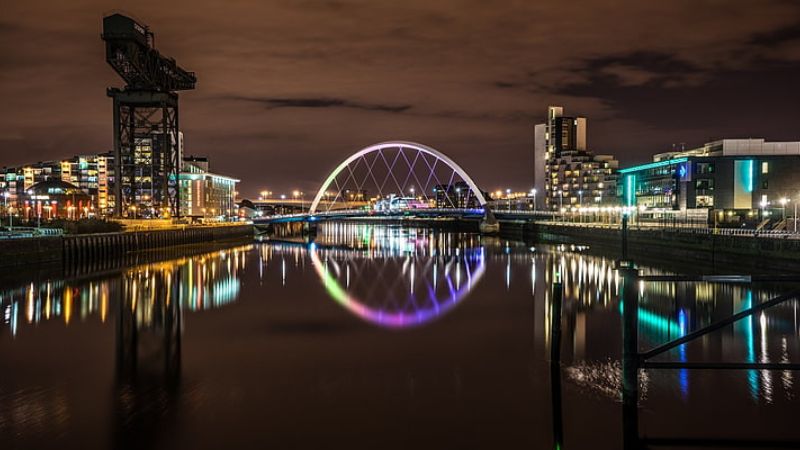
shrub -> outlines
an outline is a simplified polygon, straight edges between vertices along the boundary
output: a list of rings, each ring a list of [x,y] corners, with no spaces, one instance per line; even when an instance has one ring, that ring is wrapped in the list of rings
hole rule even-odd
[[[118,232],[122,230],[122,225],[116,222],[93,218],[81,219],[76,221],[59,219],[52,220],[46,223],[42,223],[42,227],[53,228],[62,228],[65,234],[86,234],[103,233]]]

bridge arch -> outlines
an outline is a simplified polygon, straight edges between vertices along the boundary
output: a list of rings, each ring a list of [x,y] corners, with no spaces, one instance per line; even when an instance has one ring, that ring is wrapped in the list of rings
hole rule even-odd
[[[350,166],[350,164],[371,153],[380,152],[385,149],[394,148],[398,148],[402,152],[403,149],[411,149],[434,157],[436,161],[440,161],[446,165],[466,183],[472,192],[476,200],[481,207],[487,209],[487,200],[478,186],[466,172],[466,171],[446,155],[431,147],[418,143],[406,141],[388,141],[369,146],[362,149],[352,155],[339,164],[335,170],[330,174],[318,191],[309,209],[309,214],[313,215],[316,214],[320,203],[328,190],[340,174]]]

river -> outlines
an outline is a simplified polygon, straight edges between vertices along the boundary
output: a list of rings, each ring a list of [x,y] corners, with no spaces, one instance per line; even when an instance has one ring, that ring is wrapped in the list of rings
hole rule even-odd
[[[621,324],[620,289],[614,258],[586,246],[540,245],[463,233],[379,225],[344,223],[323,225],[314,243],[262,241],[140,262],[122,269],[76,275],[18,273],[0,285],[0,441],[3,449],[201,448],[498,449],[535,448],[616,449],[640,439],[658,438],[704,442],[710,439],[800,441],[800,429],[793,427],[799,404],[798,371],[652,369],[641,372],[637,437],[624,433],[620,391]],[[785,284],[639,283],[640,348],[644,351],[791,289]],[[799,362],[800,344],[796,301],[788,301],[668,352],[660,361]],[[551,283],[557,275],[564,279],[562,361],[555,371],[549,362]],[[673,265],[639,267],[644,274],[667,274]]]

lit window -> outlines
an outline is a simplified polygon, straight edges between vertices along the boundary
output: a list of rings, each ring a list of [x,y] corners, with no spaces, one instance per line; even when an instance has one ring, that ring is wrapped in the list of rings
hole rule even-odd
[[[762,162],[761,167],[761,172],[762,174],[766,174],[769,173],[769,163],[767,162]]]

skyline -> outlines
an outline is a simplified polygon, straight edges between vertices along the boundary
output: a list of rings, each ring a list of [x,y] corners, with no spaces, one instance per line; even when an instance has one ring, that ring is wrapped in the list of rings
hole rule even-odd
[[[209,155],[214,170],[242,179],[242,197],[254,197],[263,187],[279,193],[297,188],[313,193],[330,170],[354,151],[377,142],[396,139],[417,141],[434,147],[455,159],[487,190],[503,187],[525,188],[532,184],[533,125],[543,121],[548,104],[561,104],[572,114],[588,117],[589,148],[598,153],[612,153],[626,165],[642,162],[682,141],[692,147],[717,138],[763,137],[769,140],[796,140],[798,90],[791,85],[800,61],[800,5],[774,0],[755,7],[747,2],[672,2],[668,5],[564,5],[553,2],[528,5],[509,2],[488,9],[475,2],[406,3],[402,6],[354,1],[316,3],[275,1],[267,5],[174,3],[155,9],[155,2],[142,2],[123,8],[155,31],[156,47],[198,75],[197,91],[182,94],[181,130],[186,134],[186,154]],[[3,56],[0,91],[7,100],[6,119],[0,127],[0,151],[6,166],[111,149],[111,100],[104,95],[106,87],[123,85],[103,59],[103,44],[99,37],[103,15],[111,12],[99,2],[87,1],[78,6],[36,2],[8,5],[9,19],[0,21],[0,52]]]

